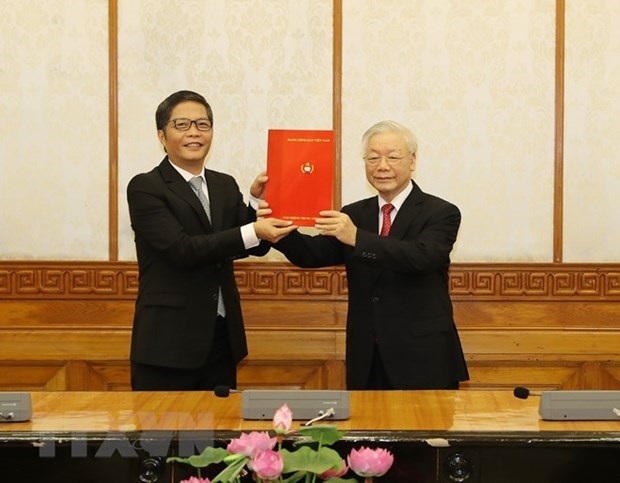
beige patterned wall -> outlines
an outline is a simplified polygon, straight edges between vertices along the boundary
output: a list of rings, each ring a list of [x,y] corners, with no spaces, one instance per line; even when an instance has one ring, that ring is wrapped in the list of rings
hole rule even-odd
[[[388,117],[408,124],[419,136],[417,180],[423,189],[455,202],[463,211],[463,223],[453,260],[468,262],[550,262],[553,254],[555,0],[343,0],[342,157],[342,198],[345,203],[374,194],[365,181],[358,142],[368,125]],[[206,94],[215,111],[215,138],[208,164],[236,176],[244,192],[265,163],[266,132],[270,128],[332,128],[332,31],[333,13],[332,0],[188,0],[184,1],[118,0],[119,174],[119,259],[135,260],[124,190],[132,175],[151,169],[163,156],[155,135],[154,112],[158,103],[175,89],[190,88]],[[4,117],[0,147],[0,259],[108,260],[108,2],[103,0],[5,0],[0,3],[0,111]],[[566,261],[618,262],[620,231],[616,203],[620,183],[619,134],[620,3],[615,0],[566,0],[566,91],[564,253]]]
[[[509,0],[491,2],[487,0],[388,2],[367,1],[344,1],[343,168],[349,180],[343,186],[343,201],[349,201],[372,193],[364,184],[364,176],[359,154],[359,140],[365,129],[378,120],[393,119],[408,125],[418,136],[419,148],[416,178],[422,189],[455,202],[462,210],[462,224],[453,259],[459,261],[550,261],[552,256],[554,77],[554,29],[555,13],[553,0],[531,0],[516,2]]]
[[[214,142],[207,162],[209,166],[233,174],[246,195],[255,176],[264,168],[268,128],[307,129],[332,129],[332,5],[330,0],[250,0],[194,2],[164,2],[143,0],[132,2],[120,2],[119,21],[120,186],[120,254],[122,259],[135,259],[135,253],[128,220],[124,189],[133,174],[151,169],[164,156],[156,141],[154,113],[158,103],[174,91],[188,88],[204,94],[214,109]]]
[[[108,256],[108,14],[106,0],[75,1],[71,0],[3,0],[0,4],[0,166],[0,257],[6,259],[85,259],[106,260]]]
[[[620,2],[615,0],[567,1],[566,41],[566,113],[565,148],[565,207],[564,252],[566,261],[587,262],[605,260],[620,261],[620,147]]]

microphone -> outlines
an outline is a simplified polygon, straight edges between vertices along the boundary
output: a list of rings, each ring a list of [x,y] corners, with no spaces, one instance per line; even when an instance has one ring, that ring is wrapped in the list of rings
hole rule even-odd
[[[514,388],[513,393],[515,397],[522,399],[527,399],[530,395],[533,396],[540,396],[541,392],[531,391],[527,388],[522,386],[518,386]]]
[[[232,389],[225,385],[219,385],[214,388],[214,393],[217,397],[224,398],[228,397],[230,393],[241,393],[242,391],[234,389]]]

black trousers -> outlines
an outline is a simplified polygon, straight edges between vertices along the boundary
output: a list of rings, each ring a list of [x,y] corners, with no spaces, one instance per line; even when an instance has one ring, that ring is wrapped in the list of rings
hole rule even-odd
[[[218,317],[215,329],[213,343],[204,365],[195,369],[183,369],[155,366],[131,362],[131,385],[133,391],[186,391],[213,390],[216,386],[221,385],[236,389],[236,366],[232,354],[225,319]]]
[[[392,384],[382,361],[377,344],[374,344],[373,349],[373,357],[368,381],[365,389],[370,390],[385,390],[404,389],[402,388],[395,388]],[[445,387],[437,387],[432,389],[459,389],[459,383],[457,380],[456,382],[449,384]],[[429,388],[425,387],[420,389],[431,389]]]

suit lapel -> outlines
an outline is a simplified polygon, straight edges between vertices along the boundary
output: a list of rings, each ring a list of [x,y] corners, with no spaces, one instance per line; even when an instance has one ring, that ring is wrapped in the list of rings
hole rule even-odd
[[[376,195],[375,197],[366,199],[363,208],[363,215],[359,217],[359,220],[356,220],[357,226],[358,228],[374,233],[379,233],[379,217],[378,198]]]
[[[414,222],[415,218],[421,213],[421,207],[424,202],[423,193],[415,182],[412,181],[413,185],[413,190],[405,200],[399,210],[390,230],[390,236],[398,239],[402,239],[407,231]]]
[[[209,194],[211,218],[212,224],[216,231],[222,230],[224,216],[223,209],[223,203],[220,202],[225,198],[226,191],[224,187],[214,175],[212,171],[205,169],[205,177],[207,181],[207,185]]]
[[[187,202],[197,212],[208,231],[212,231],[212,227],[199,199],[187,181],[170,165],[170,162],[167,157],[159,166],[162,177],[171,191]]]

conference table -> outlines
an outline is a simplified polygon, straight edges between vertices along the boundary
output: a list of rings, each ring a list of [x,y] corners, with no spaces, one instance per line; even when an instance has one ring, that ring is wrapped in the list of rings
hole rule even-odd
[[[538,414],[539,396],[519,400],[509,391],[351,391],[350,396],[350,419],[329,422],[347,433],[333,447],[344,457],[352,447],[384,447],[395,455],[394,465],[379,482],[440,482],[494,483],[501,482],[577,482],[581,483],[620,481],[620,421],[544,421]],[[235,393],[223,399],[210,392],[32,392],[33,415],[30,421],[0,423],[0,482],[177,482],[195,473],[190,466],[166,462],[166,456],[190,456],[208,445],[225,446],[228,441],[243,432],[272,430],[272,421],[248,420],[241,418],[241,394]],[[295,428],[305,421],[294,421]]]

